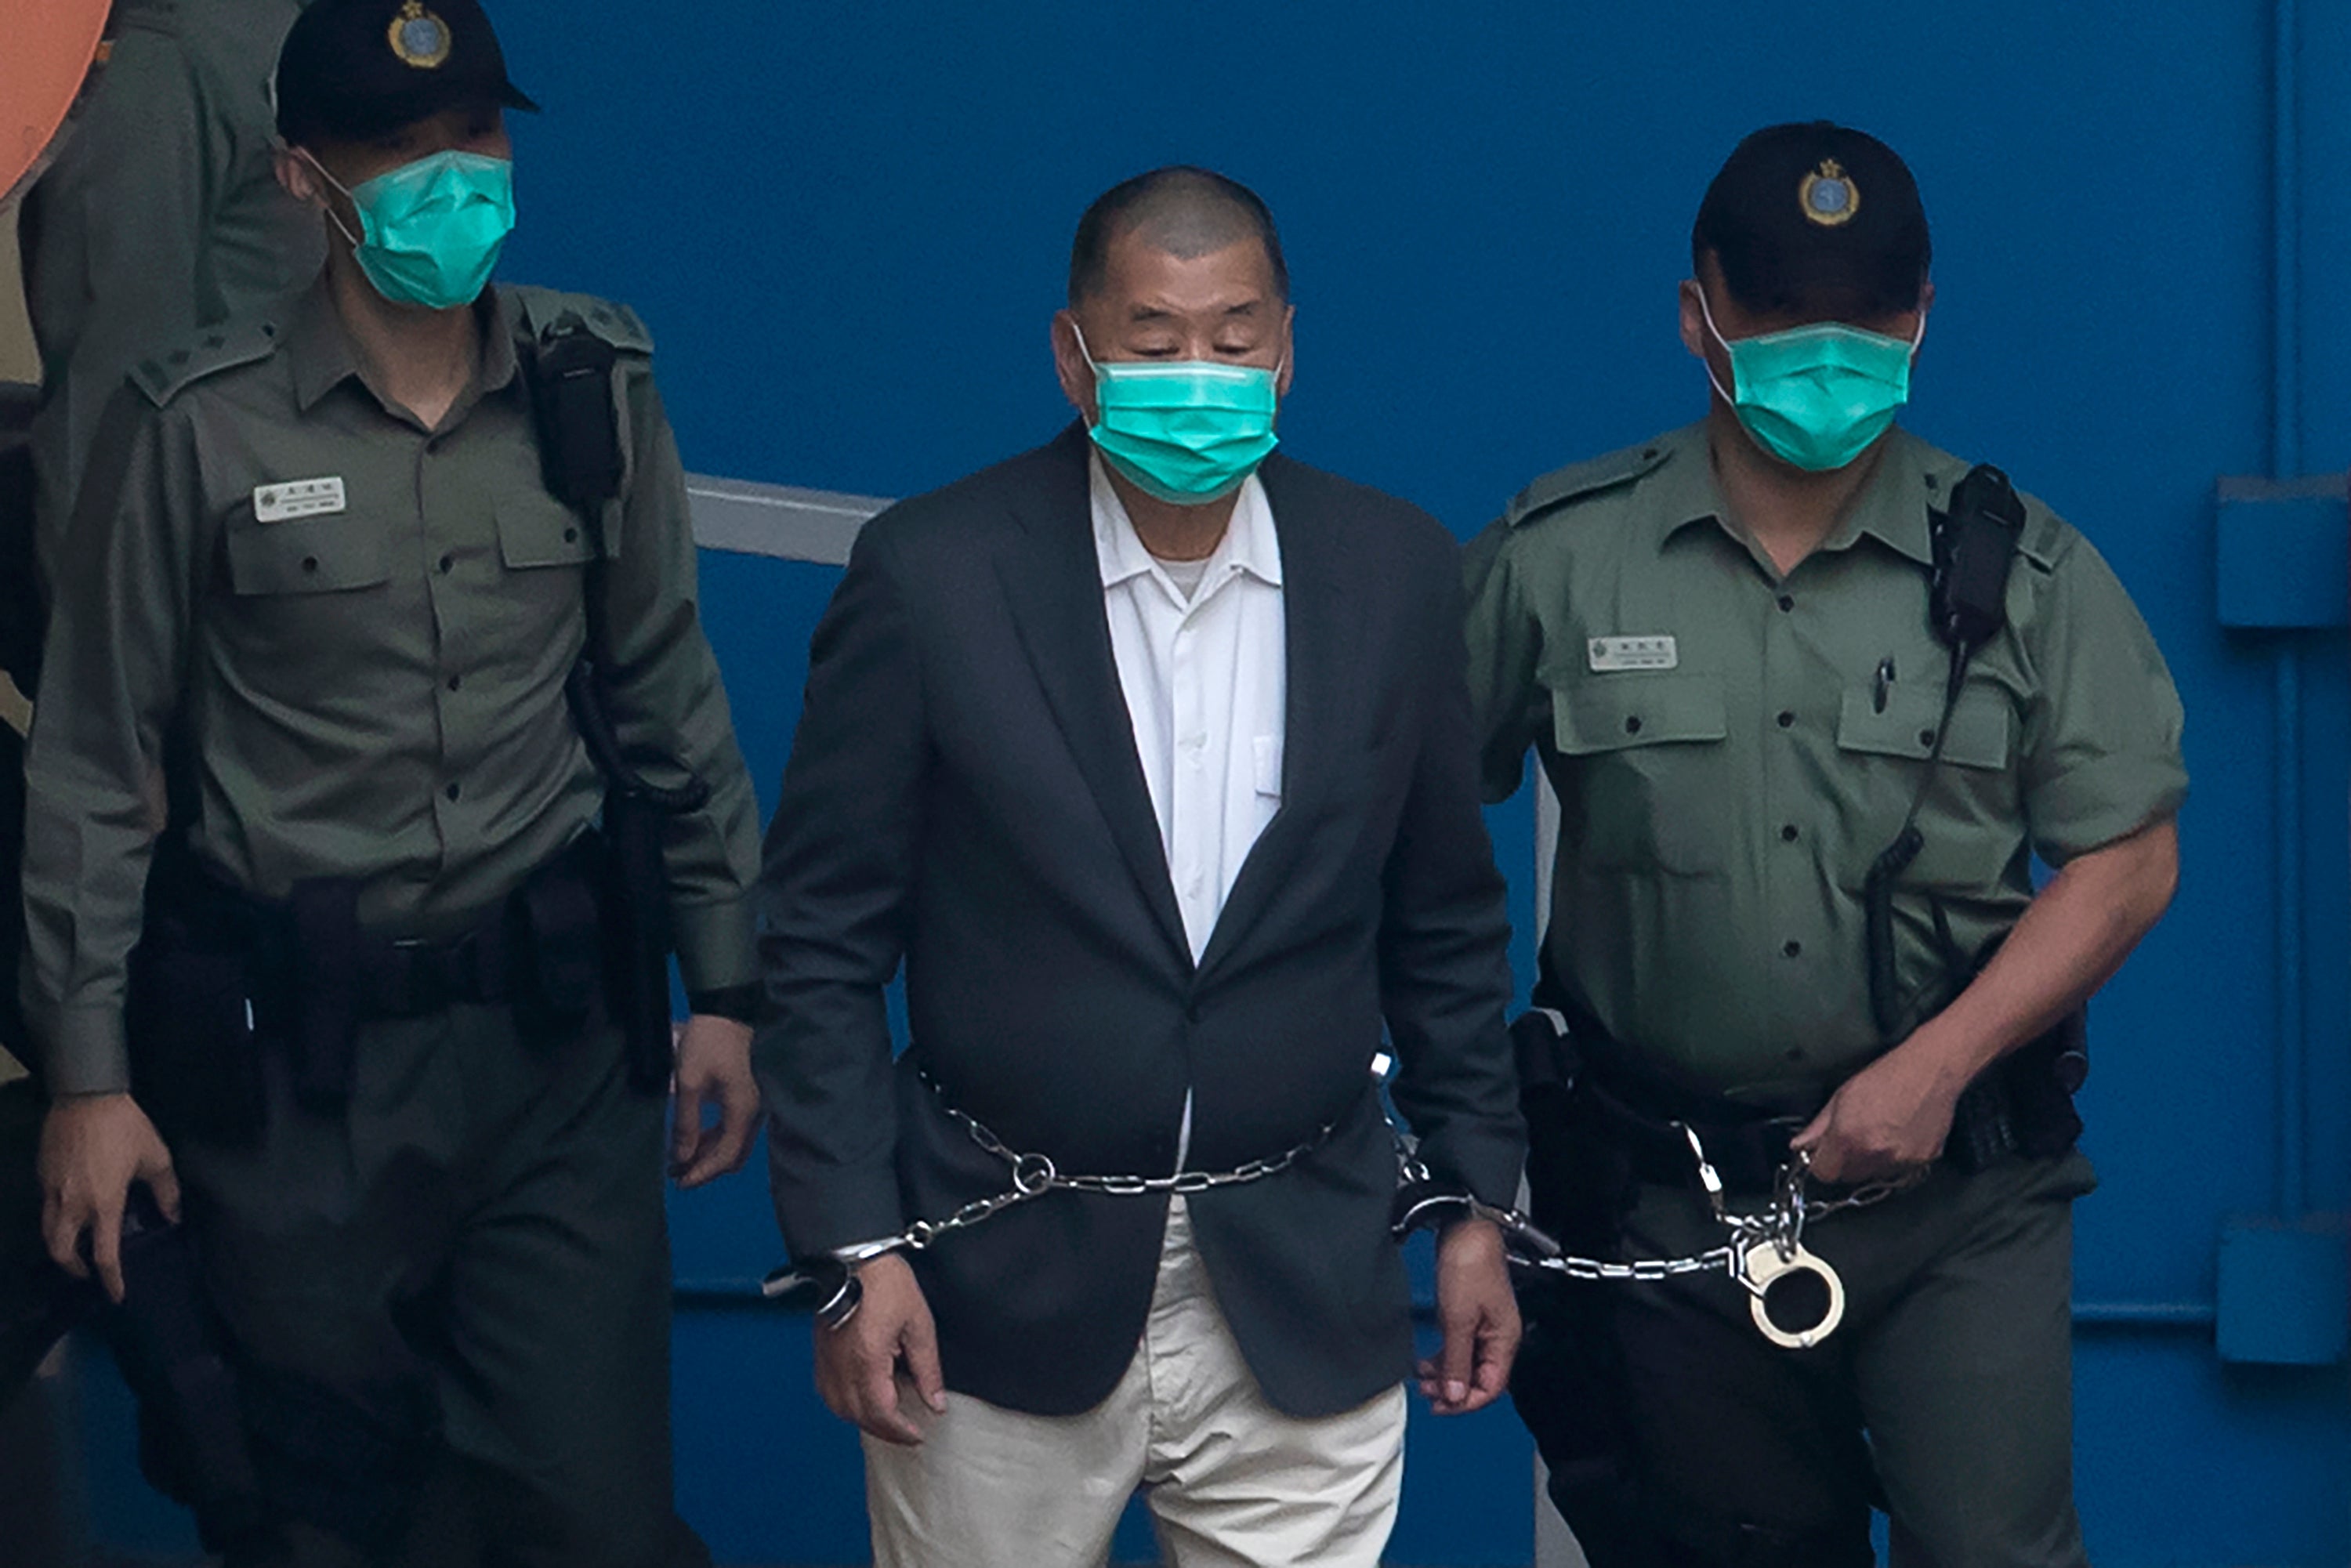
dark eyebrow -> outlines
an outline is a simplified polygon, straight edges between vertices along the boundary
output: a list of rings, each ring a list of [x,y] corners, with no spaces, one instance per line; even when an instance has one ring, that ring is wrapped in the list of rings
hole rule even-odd
[[[1252,300],[1228,308],[1226,314],[1228,317],[1254,315],[1258,309],[1259,302]]]
[[[1142,322],[1172,319],[1175,313],[1165,309],[1147,306],[1137,306],[1130,312],[1130,321]]]

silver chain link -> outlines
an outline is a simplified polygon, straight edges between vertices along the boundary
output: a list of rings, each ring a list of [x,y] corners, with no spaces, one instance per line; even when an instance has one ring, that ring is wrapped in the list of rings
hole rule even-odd
[[[856,1249],[859,1262],[896,1250],[923,1251],[946,1235],[980,1224],[997,1214],[1056,1190],[1120,1197],[1163,1195],[1186,1196],[1254,1182],[1280,1174],[1328,1141],[1335,1124],[1325,1124],[1308,1139],[1277,1156],[1255,1159],[1224,1171],[1185,1170],[1156,1178],[1128,1175],[1072,1175],[1062,1173],[1048,1155],[1014,1151],[978,1120],[947,1102],[936,1082],[924,1073],[921,1080],[933,1090],[944,1113],[963,1128],[976,1145],[1012,1167],[1012,1186],[1007,1190],[968,1202],[943,1218],[914,1221],[896,1235],[877,1239]]]

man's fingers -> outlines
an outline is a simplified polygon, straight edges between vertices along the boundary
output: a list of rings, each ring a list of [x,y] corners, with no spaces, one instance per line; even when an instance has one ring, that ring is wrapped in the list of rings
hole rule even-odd
[[[120,1244],[121,1206],[119,1202],[110,1207],[100,1207],[93,1217],[92,1236],[92,1260],[99,1276],[111,1301],[119,1304],[123,1301],[125,1292],[120,1266]]]
[[[175,1226],[182,1220],[182,1193],[174,1168],[167,1157],[159,1166],[147,1172],[145,1179],[159,1208],[167,1221]]]
[[[1474,1371],[1478,1320],[1475,1315],[1448,1315],[1444,1326],[1438,1368],[1446,1404],[1458,1406],[1468,1397]]]
[[[1801,1150],[1813,1147],[1826,1135],[1831,1121],[1831,1106],[1823,1106],[1799,1134],[1789,1140],[1792,1149]]]
[[[946,1408],[944,1383],[934,1322],[926,1310],[909,1321],[901,1339],[908,1374],[917,1393],[934,1414],[943,1414]]]
[[[676,1080],[674,1102],[674,1121],[671,1155],[673,1167],[682,1169],[689,1165],[703,1139],[703,1098],[700,1085],[681,1076]]]
[[[89,1279],[89,1269],[80,1249],[80,1239],[87,1224],[87,1217],[78,1206],[67,1206],[51,1198],[44,1221],[44,1238],[49,1255],[55,1263],[76,1279]]]
[[[875,1355],[869,1359],[861,1356],[861,1427],[879,1439],[901,1446],[919,1446],[922,1434],[900,1409],[893,1355]]]

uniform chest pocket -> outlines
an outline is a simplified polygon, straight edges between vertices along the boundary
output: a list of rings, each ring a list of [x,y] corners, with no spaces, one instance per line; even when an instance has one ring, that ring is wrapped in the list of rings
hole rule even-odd
[[[584,565],[595,552],[580,517],[550,496],[540,494],[501,497],[496,507],[496,520],[501,559],[509,570],[523,570]]]
[[[1923,761],[1931,755],[1943,717],[1942,690],[1914,687],[1888,689],[1881,710],[1873,686],[1850,686],[1843,695],[1837,736],[1838,747],[1845,751]],[[1943,761],[1964,768],[2005,770],[2010,758],[2011,709],[1998,690],[1971,684],[1954,706],[1942,752]]]
[[[1938,767],[1918,810],[1922,846],[1903,881],[1909,885],[1988,893],[2001,882],[2022,841],[2018,789],[2010,766],[2016,716],[2005,691],[1988,682],[1970,682],[1953,706]],[[1843,697],[1836,739],[1850,784],[1855,839],[1872,853],[1897,833],[1920,782],[1944,718],[1941,685],[1890,689],[1881,710],[1872,685],[1848,687]],[[1857,888],[1865,872],[1867,857],[1856,854],[1845,880]]]
[[[381,585],[389,576],[383,529],[362,516],[338,514],[229,528],[225,538],[230,583],[237,596],[256,596],[340,592]]]
[[[1577,860],[1594,868],[1698,876],[1720,874],[1727,865],[1727,708],[1720,677],[1698,674],[1631,673],[1571,675],[1553,685],[1554,740],[1563,823]]]

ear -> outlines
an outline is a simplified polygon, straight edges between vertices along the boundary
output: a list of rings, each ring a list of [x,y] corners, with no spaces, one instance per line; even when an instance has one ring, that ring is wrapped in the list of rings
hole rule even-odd
[[[1065,396],[1090,427],[1098,422],[1095,395],[1094,375],[1080,345],[1080,330],[1071,311],[1065,308],[1055,313],[1050,324],[1050,337],[1058,380]]]
[[[1679,329],[1681,340],[1689,353],[1703,360],[1708,359],[1712,343],[1707,326],[1700,284],[1695,279],[1686,279],[1679,285],[1678,297]]]
[[[1281,329],[1280,368],[1276,387],[1278,398],[1286,398],[1292,383],[1295,369],[1294,329],[1295,305],[1285,305]]]
[[[308,159],[283,142],[277,142],[271,150],[272,171],[277,184],[297,201],[308,205],[322,208],[326,205],[324,183]]]
[[[1920,347],[1914,349],[1914,356],[1923,350],[1923,340],[1935,298],[1935,288],[1932,280],[1922,282],[1917,309],[1918,319],[1915,331]]]

